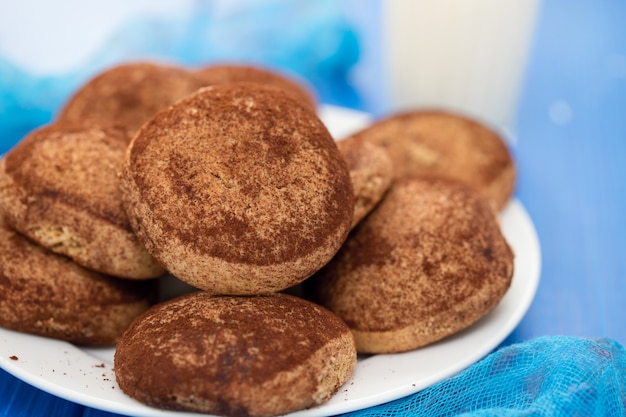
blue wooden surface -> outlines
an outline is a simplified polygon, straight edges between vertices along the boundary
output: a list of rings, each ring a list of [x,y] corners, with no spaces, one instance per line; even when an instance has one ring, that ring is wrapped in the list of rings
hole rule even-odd
[[[623,23],[626,16],[626,2],[605,0],[596,2],[545,2],[519,113],[517,129],[518,141],[516,152],[520,167],[518,196],[528,210],[536,226],[542,246],[543,267],[541,283],[533,305],[514,335],[518,340],[549,334],[561,334],[591,337],[611,337],[622,343],[626,342],[625,302],[626,296],[626,148],[626,34]]]
[[[544,335],[568,335],[588,337],[609,337],[626,344],[625,299],[626,295],[626,134],[626,4],[623,0],[579,1],[554,0],[544,2],[540,16],[515,130],[517,141],[514,151],[519,167],[517,196],[528,210],[536,226],[542,247],[542,277],[536,298],[525,318],[505,343],[521,341]],[[113,416],[111,414],[73,404],[33,388],[0,370],[0,416]]]

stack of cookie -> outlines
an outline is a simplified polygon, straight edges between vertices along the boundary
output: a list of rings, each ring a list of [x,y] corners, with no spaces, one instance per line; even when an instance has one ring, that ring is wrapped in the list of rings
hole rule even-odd
[[[308,90],[275,73],[250,67],[214,66],[193,71],[143,62],[113,68],[97,76],[74,94],[52,124],[32,132],[3,158],[0,168],[0,257],[0,326],[84,345],[117,345],[116,370],[120,387],[135,398],[160,407],[230,414],[275,415],[323,403],[347,380],[357,362],[353,334],[340,318],[314,303],[278,292],[303,281],[328,262],[346,239],[352,221],[353,195],[348,169],[328,131],[314,113],[316,99]],[[200,290],[174,300],[155,299],[156,284],[168,273]]]
[[[514,255],[501,232],[497,218],[498,212],[504,209],[513,192],[515,180],[515,167],[511,154],[500,136],[479,122],[460,115],[442,111],[420,110],[389,116],[344,140],[361,144],[373,144],[385,150],[392,162],[392,186],[372,212],[360,222],[332,261],[307,282],[309,296],[344,319],[354,333],[359,353],[383,353],[402,352],[420,347],[456,333],[474,323],[494,308],[507,291],[513,275]]]
[[[514,256],[500,231],[496,217],[512,194],[515,172],[511,156],[499,136],[477,122],[455,114],[418,111],[390,117],[336,143],[315,112],[316,99],[309,89],[283,75],[258,68],[221,64],[194,70],[141,62],[104,71],[76,92],[52,124],[31,133],[3,158],[0,167],[0,208],[2,216],[0,250],[0,326],[88,345],[116,344],[115,369],[118,384],[128,395],[154,407],[229,415],[273,416],[315,406],[328,400],[349,378],[356,364],[357,353],[388,353],[412,350],[464,329],[495,307],[510,285]],[[189,286],[191,292],[171,299],[155,298],[155,287],[165,274]]]

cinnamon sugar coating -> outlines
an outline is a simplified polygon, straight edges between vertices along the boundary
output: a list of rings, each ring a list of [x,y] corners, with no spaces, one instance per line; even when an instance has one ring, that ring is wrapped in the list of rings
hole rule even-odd
[[[150,62],[138,62],[122,64],[102,71],[76,91],[64,106],[57,117],[57,121],[80,121],[86,118],[98,120],[105,123],[118,125],[124,127],[128,132],[132,136],[140,126],[161,109],[194,92],[204,84],[190,72],[183,68],[173,65]]]
[[[353,137],[336,142],[338,147],[348,166],[353,187],[354,193],[355,208],[352,227],[356,226],[378,203],[392,184],[393,178],[393,166],[385,148],[366,141],[359,140]]]
[[[198,69],[194,73],[202,82],[206,86],[237,82],[252,82],[275,86],[289,92],[303,104],[307,105],[314,111],[316,107],[317,101],[313,91],[286,75],[267,68],[258,67],[250,65],[222,64],[215,64]]]
[[[423,175],[454,179],[462,181],[476,189],[492,201],[497,209],[503,209],[514,192],[516,171],[513,158],[503,139],[494,131],[477,121],[455,113],[440,111],[419,110],[393,115],[375,123],[354,135],[361,140],[366,140],[386,148],[393,162],[396,177],[411,175]]]
[[[82,266],[109,275],[135,279],[153,278],[162,275],[165,271],[149,254],[133,233],[123,208],[118,176],[129,139],[124,130],[91,121],[58,123],[33,131],[9,151],[0,163],[0,201],[7,223],[21,233],[50,250],[69,257]]]
[[[356,351],[353,338],[345,323],[324,308],[296,297],[280,294],[244,297],[238,296],[212,296],[205,292],[197,292],[153,307],[130,327],[118,344],[115,356],[115,372],[120,388],[130,396],[144,403],[164,409],[183,410],[230,416],[246,416],[263,417],[283,414],[318,405],[328,400],[350,376],[356,364]]]
[[[113,345],[136,317],[148,309],[155,289],[153,281],[127,281],[89,271],[77,265],[65,257],[52,253],[33,243],[12,230],[0,219],[0,326],[19,331],[63,340],[81,345],[96,346]]]
[[[494,308],[507,291],[513,275],[513,254],[500,230],[495,212],[487,201],[463,183],[448,180],[405,177],[397,180],[376,209],[356,227],[336,257],[316,275],[306,282],[316,301],[328,308],[346,321],[355,336],[359,352],[384,353],[407,351],[423,346],[460,331],[474,323]]]
[[[138,131],[127,152],[121,181],[125,207],[134,231],[147,248],[173,275],[198,288],[217,294],[253,294],[275,292],[299,283],[326,263],[337,251],[345,239],[350,228],[354,208],[352,187],[347,166],[328,131],[315,114],[281,89],[252,83],[234,83],[204,88],[156,115]]]

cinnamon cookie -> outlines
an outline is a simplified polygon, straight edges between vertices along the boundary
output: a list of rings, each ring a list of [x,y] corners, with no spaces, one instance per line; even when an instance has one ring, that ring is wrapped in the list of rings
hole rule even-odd
[[[252,83],[235,83],[205,88],[160,112],[137,132],[127,152],[121,180],[124,204],[133,229],[149,251],[172,274],[191,285],[213,293],[242,295],[275,292],[301,282],[330,260],[344,241],[350,228],[354,209],[353,194],[348,168],[328,130],[313,112],[281,89]]]
[[[347,164],[349,169],[354,192],[355,208],[352,227],[356,226],[375,206],[381,199],[390,186],[393,180],[393,167],[390,159],[385,149],[381,146],[351,137],[336,143]]]
[[[309,291],[313,292],[315,300],[344,319],[354,334],[359,352],[370,353],[388,353],[412,350],[451,335],[471,325],[494,308],[507,291],[513,275],[513,254],[500,230],[494,209],[485,199],[463,183],[448,180],[405,177],[396,181],[377,208],[357,226],[335,258],[317,274],[306,282]]]
[[[105,70],[90,80],[77,91],[73,95],[65,105],[58,116],[59,121],[79,121],[89,117],[109,124],[116,124],[124,127],[131,136],[142,124],[160,110],[200,88],[203,84],[190,72],[177,66],[146,62],[124,64]]]
[[[50,125],[32,132],[7,153],[0,163],[0,204],[4,210],[6,221],[11,227],[55,253],[66,255],[82,266],[105,274],[134,279],[152,278],[164,274],[165,270],[149,254],[134,235],[122,206],[118,175],[129,140],[125,131],[108,126],[91,123],[66,123]]]
[[[0,219],[0,326],[22,332],[64,340],[73,343],[92,346],[113,345],[136,317],[148,309],[154,288],[153,281],[127,281],[99,274],[80,267],[66,258],[47,251],[12,230]]]
[[[134,322],[117,345],[114,367],[118,384],[126,394],[148,405],[164,409],[192,411],[227,416],[243,416],[262,417],[280,415],[315,406],[327,401],[349,378],[356,364],[356,351],[353,338],[345,323],[324,308],[296,297],[280,294],[261,296],[212,296],[205,292],[197,292],[155,306]]]
[[[235,82],[252,82],[276,86],[290,92],[304,104],[308,105],[311,109],[315,110],[317,101],[313,92],[301,83],[283,74],[264,68],[247,65],[234,65],[222,64],[208,66],[195,71],[195,75],[199,77],[205,86],[218,85]]]
[[[392,116],[377,122],[354,136],[382,146],[387,149],[392,160],[397,177],[408,175],[420,175],[435,176],[460,180],[472,186],[492,200],[498,209],[502,209],[510,199],[515,186],[515,168],[513,159],[505,143],[498,134],[476,121],[457,114],[439,111],[413,111]]]

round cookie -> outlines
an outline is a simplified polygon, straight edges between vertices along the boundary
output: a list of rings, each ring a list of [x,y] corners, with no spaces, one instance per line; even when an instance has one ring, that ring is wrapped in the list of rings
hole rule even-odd
[[[502,209],[512,196],[515,184],[515,168],[512,156],[501,137],[481,123],[458,114],[441,111],[428,111],[424,110],[398,114],[377,122],[353,136],[382,146],[387,149],[392,160],[397,177],[409,175],[420,175],[435,176],[460,180],[474,187],[493,201],[497,209]]]
[[[353,228],[371,211],[382,198],[393,182],[393,167],[390,159],[385,149],[381,146],[352,137],[337,142],[338,147],[348,166],[353,187],[354,193],[355,209],[352,224]]]
[[[59,114],[57,121],[78,121],[88,118],[111,124],[115,124],[125,127],[131,136],[147,120],[160,110],[200,88],[202,84],[193,74],[185,69],[175,66],[149,62],[139,62],[120,65],[105,70],[90,80],[72,95]]]
[[[55,253],[66,255],[82,266],[108,275],[136,279],[154,278],[166,272],[147,251],[134,235],[122,206],[118,175],[129,141],[126,132],[120,129],[93,123],[65,122],[60,124],[50,125],[32,132],[7,153],[0,163],[0,201],[7,223],[16,230]]]
[[[250,83],[234,83],[205,88],[160,112],[137,132],[128,150],[122,174],[123,201],[133,229],[149,251],[172,274],[189,284],[212,293],[240,295],[275,292],[300,283],[330,260],[348,236],[353,214],[353,193],[347,166],[329,133],[317,116],[280,88]]]
[[[513,254],[500,230],[494,209],[488,202],[465,184],[449,180],[405,177],[396,181],[377,208],[356,227],[336,257],[316,275],[306,282],[308,290],[315,300],[341,317],[350,327],[355,337],[358,351],[364,353],[391,353],[411,350],[434,342],[468,327],[495,307],[506,292],[511,282],[514,267]]]
[[[262,417],[280,415],[315,406],[325,402],[347,381],[356,365],[356,351],[353,338],[345,323],[324,308],[299,298],[282,294],[243,297],[239,296],[212,296],[205,292],[197,292],[155,306],[134,322],[117,344],[114,367],[118,384],[125,393],[145,404],[164,409],[193,411],[218,415]]]
[[[316,108],[317,101],[312,91],[300,83],[283,74],[264,68],[248,65],[221,64],[208,66],[196,70],[195,74],[202,82],[206,86],[237,82],[252,82],[276,86],[290,92],[304,104],[309,105],[314,111]]]
[[[80,267],[65,257],[47,251],[8,228],[0,219],[0,326],[22,332],[59,339],[78,344],[92,346],[113,345],[136,317],[148,309],[154,289],[153,281],[127,281],[99,274]]]

